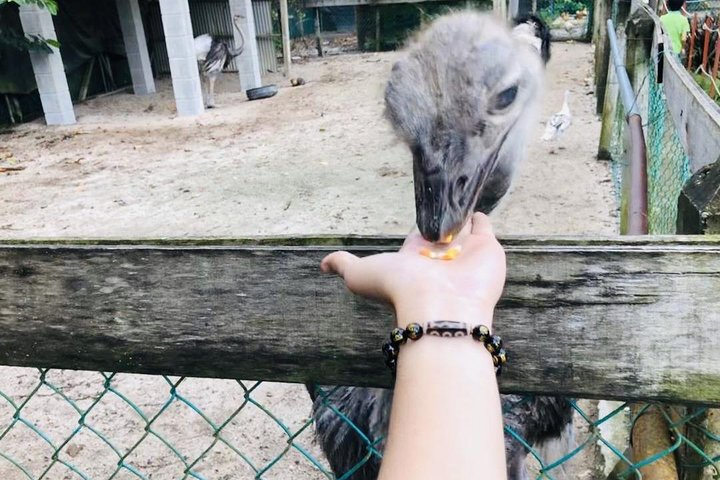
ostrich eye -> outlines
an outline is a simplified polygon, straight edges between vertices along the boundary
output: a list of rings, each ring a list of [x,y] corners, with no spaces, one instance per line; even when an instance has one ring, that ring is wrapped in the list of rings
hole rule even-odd
[[[496,99],[495,110],[499,111],[507,108],[515,101],[517,94],[518,90],[518,86],[513,86],[506,89],[497,95]]]

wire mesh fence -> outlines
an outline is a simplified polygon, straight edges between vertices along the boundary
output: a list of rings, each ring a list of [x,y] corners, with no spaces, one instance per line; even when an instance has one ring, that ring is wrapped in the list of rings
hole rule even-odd
[[[261,382],[227,381],[161,376],[155,377],[94,372],[14,369],[25,374],[15,386],[4,382],[0,394],[0,475],[5,479],[77,478],[198,479],[263,478],[267,479],[314,478],[341,479],[364,478],[356,476],[366,463],[381,460],[384,434],[371,434],[350,423],[347,412],[333,402],[336,387],[318,389],[321,408],[349,425],[348,434],[356,437],[363,448],[356,452],[357,462],[347,471],[333,473],[314,441],[309,409],[298,415],[273,403],[272,385]],[[559,449],[539,449],[508,426],[505,433],[528,449],[528,469],[536,479],[606,478],[613,471],[614,478],[642,478],[642,468],[665,457],[677,458],[679,468],[699,471],[720,460],[720,438],[708,425],[708,408],[690,409],[649,404],[632,414],[629,403],[570,400],[574,421],[572,440]],[[638,418],[655,409],[666,419],[670,446],[645,458],[634,458],[628,450],[631,431]],[[506,402],[506,412],[523,408],[532,397],[516,397],[514,402]],[[298,387],[285,385],[280,400],[290,398]],[[211,403],[197,393],[211,389],[215,398]],[[145,384],[137,389],[137,378]],[[9,369],[2,369],[5,379]]]
[[[647,152],[648,195],[648,234],[676,234],[677,206],[678,198],[683,185],[691,175],[688,157],[681,142],[676,128],[667,107],[667,100],[661,84],[657,83],[657,59],[650,67],[642,83],[642,88],[648,88],[647,105],[641,105],[641,111],[647,112],[647,120],[643,118]],[[617,102],[612,128],[613,133],[610,151],[612,159],[612,168],[618,200],[622,190],[622,177],[627,159],[625,139],[625,112],[621,102]],[[642,101],[639,95],[637,101]]]
[[[715,13],[720,11],[720,0],[686,0],[685,10],[689,12],[711,12]]]
[[[683,147],[673,121],[667,108],[667,101],[661,85],[657,83],[655,68],[650,68],[648,81],[649,97],[647,127],[648,189],[648,228],[650,234],[674,234],[676,230],[678,199],[683,185],[691,175],[688,157]]]

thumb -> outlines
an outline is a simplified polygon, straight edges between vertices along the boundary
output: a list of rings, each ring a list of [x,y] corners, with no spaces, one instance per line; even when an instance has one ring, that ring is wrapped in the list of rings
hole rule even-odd
[[[348,267],[359,260],[357,256],[345,251],[337,251],[326,256],[321,262],[321,270],[326,273],[334,273],[344,278]]]
[[[479,212],[475,212],[472,216],[471,221],[472,225],[471,230],[471,234],[476,235],[493,234],[493,230],[489,218],[484,214]]]

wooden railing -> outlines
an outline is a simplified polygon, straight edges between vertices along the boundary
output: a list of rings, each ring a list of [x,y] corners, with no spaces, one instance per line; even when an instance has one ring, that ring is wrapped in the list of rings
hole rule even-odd
[[[334,384],[389,386],[392,379],[383,367],[379,348],[392,321],[389,308],[350,295],[338,278],[318,272],[322,256],[340,247],[362,255],[397,249],[400,238],[291,238],[275,239],[192,241],[50,241],[6,242],[0,246],[0,364],[8,365]],[[500,380],[502,391],[562,394],[589,398],[647,399],[720,405],[720,350],[717,346],[720,324],[720,237],[625,237],[608,239],[504,238],[509,270],[505,292],[497,313],[496,328],[507,339],[510,366]]]

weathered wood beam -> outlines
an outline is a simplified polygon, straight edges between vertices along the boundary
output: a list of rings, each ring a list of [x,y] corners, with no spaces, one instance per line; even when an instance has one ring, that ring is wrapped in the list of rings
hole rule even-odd
[[[400,238],[307,238],[300,239],[111,241],[17,241],[0,244],[0,364],[10,365],[336,384],[389,386],[392,380],[382,365],[379,348],[393,320],[386,307],[351,296],[337,277],[319,274],[318,265],[323,256],[339,246],[363,255],[396,249]],[[501,379],[502,391],[562,394],[581,397],[662,400],[720,405],[720,351],[717,347],[720,313],[720,237],[624,238],[605,239],[510,238],[503,240],[509,265],[507,287],[497,315],[497,329],[507,340],[511,365]]]
[[[678,203],[677,232],[684,234],[720,234],[720,157],[716,162],[701,168],[685,183],[681,192]]]

